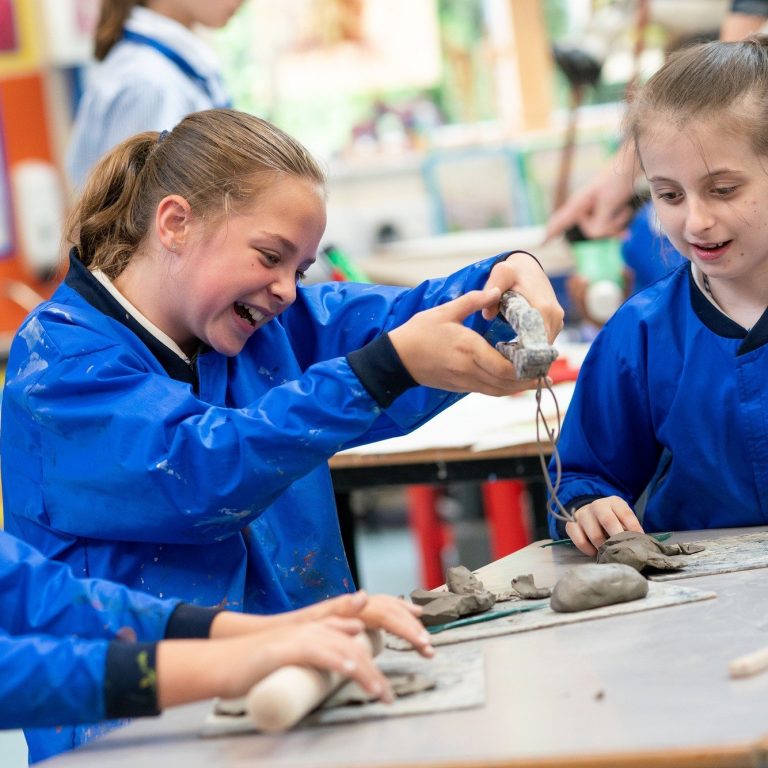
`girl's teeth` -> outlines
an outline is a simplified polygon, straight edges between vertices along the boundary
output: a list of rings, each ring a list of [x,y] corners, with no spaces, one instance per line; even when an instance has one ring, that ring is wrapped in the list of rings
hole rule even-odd
[[[254,326],[265,318],[262,313],[239,302],[236,302],[236,306],[239,314],[249,320],[250,323]]]

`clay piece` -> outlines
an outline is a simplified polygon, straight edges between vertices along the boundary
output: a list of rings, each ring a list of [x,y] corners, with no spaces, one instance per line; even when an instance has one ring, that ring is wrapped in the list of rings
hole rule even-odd
[[[449,592],[460,595],[473,594],[479,591],[484,591],[484,586],[474,573],[464,566],[461,565],[449,568],[446,570],[446,586]]]
[[[575,612],[635,600],[645,597],[648,591],[648,582],[637,570],[625,564],[612,563],[610,564],[587,564],[575,567],[564,574],[555,584],[550,601],[550,607],[557,612]]]
[[[617,563],[628,565],[640,572],[646,569],[667,570],[676,570],[686,567],[685,558],[675,556],[703,551],[704,547],[695,543],[669,544],[657,541],[653,536],[642,533],[630,531],[624,531],[607,539],[598,550],[596,560],[598,564]]]
[[[424,626],[434,626],[454,621],[460,618],[489,610],[495,603],[495,595],[488,591],[482,590],[474,594],[458,595],[451,593],[444,593],[423,606],[423,612],[420,618]]]
[[[438,598],[450,594],[445,591],[434,591],[422,589],[415,589],[410,594],[410,599],[414,604],[424,606]]]
[[[532,574],[525,574],[512,578],[511,583],[511,592],[513,597],[517,597],[523,599],[541,599],[550,597],[552,590],[547,587],[536,587]]]
[[[454,621],[462,617],[489,610],[496,603],[496,596],[485,588],[482,582],[463,565],[447,569],[446,584],[448,591],[431,591],[420,589],[414,590],[410,596],[413,602],[424,607],[421,620],[425,626],[434,626]]]
[[[396,698],[400,698],[436,688],[438,680],[433,676],[420,673],[404,673],[400,674],[386,674]],[[366,704],[377,700],[374,696],[360,687],[356,682],[350,681],[325,701],[322,706],[326,708]]]

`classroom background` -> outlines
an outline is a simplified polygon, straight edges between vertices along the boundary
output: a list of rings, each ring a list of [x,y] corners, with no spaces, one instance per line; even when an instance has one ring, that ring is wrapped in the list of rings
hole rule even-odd
[[[323,161],[329,175],[328,226],[321,248],[323,255],[307,279],[365,279],[402,284],[517,246],[535,252],[554,281],[567,312],[563,343],[585,343],[626,293],[628,274],[620,241],[572,242],[562,237],[542,248],[543,227],[559,198],[586,182],[618,147],[623,95],[629,83],[656,70],[668,48],[692,36],[714,36],[729,2],[706,0],[437,0],[247,0],[223,31],[199,30],[218,52],[235,107],[269,119],[301,140]],[[5,360],[12,335],[27,312],[52,292],[61,278],[61,224],[73,197],[62,166],[74,114],[92,63],[91,38],[99,0],[0,0],[0,360]],[[361,586],[373,591],[404,594],[423,580],[423,562],[409,510],[418,497],[404,486],[355,490],[349,496]],[[482,508],[488,491],[475,482],[432,487],[429,501],[438,517],[441,564],[476,567],[490,561],[493,544]],[[574,273],[599,286],[591,314],[569,296],[568,281]],[[24,765],[23,740],[15,734],[0,735],[0,766]],[[585,53],[594,68],[573,68],[573,51]],[[527,537],[536,536],[535,521],[527,520]]]

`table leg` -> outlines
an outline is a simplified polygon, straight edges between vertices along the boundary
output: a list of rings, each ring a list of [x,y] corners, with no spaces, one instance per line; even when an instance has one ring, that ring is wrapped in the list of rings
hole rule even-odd
[[[335,499],[337,510],[342,541],[350,570],[355,584],[358,589],[363,588],[360,583],[354,533],[355,533],[355,524],[350,500],[351,494],[346,491],[335,491]]]
[[[528,521],[528,500],[525,482],[517,480],[499,480],[482,483],[482,490],[485,516],[488,526],[492,560],[497,560],[526,546],[530,541]]]

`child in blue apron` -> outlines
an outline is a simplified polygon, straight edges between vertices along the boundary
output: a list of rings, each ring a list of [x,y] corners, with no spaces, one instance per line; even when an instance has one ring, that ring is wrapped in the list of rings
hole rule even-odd
[[[563,477],[559,495],[564,508],[575,511],[575,522],[550,521],[552,535],[568,534],[582,552],[592,555],[607,537],[623,530],[661,531],[768,524],[768,272],[768,143],[764,126],[768,107],[768,37],[757,36],[742,42],[705,44],[674,53],[627,107],[626,128],[649,182],[653,203],[663,232],[686,262],[627,301],[599,334],[586,357],[559,441]],[[632,509],[645,490],[647,498],[641,522]]]
[[[510,327],[496,316],[501,292],[515,288],[542,311],[551,339],[562,326],[562,310],[540,265],[526,253],[501,254],[411,289],[346,282],[301,286],[301,276],[312,266],[325,225],[324,174],[303,146],[264,120],[229,109],[190,114],[169,133],[145,132],[119,145],[97,165],[70,220],[73,247],[67,277],[51,299],[34,310],[21,326],[10,351],[3,398],[0,440],[7,530],[71,567],[76,576],[106,577],[155,596],[249,612],[273,613],[301,607],[354,589],[341,540],[328,459],[342,448],[407,433],[471,391],[502,396],[536,384],[516,380],[514,368],[492,345],[511,336]]]
[[[196,24],[215,29],[223,27],[242,4],[242,0],[176,0],[172,3],[134,0],[102,0],[95,35],[94,55],[98,63],[88,74],[86,87],[79,102],[66,159],[66,167],[73,186],[80,188],[94,165],[103,154],[121,141],[141,131],[171,128],[184,116],[194,111],[231,106],[231,98],[222,80],[220,63],[214,51],[193,29]]]
[[[43,558],[38,551],[0,530],[0,729],[90,724],[83,732],[96,731],[98,722],[111,718],[128,718],[157,715],[165,707],[218,696],[229,698],[245,695],[255,683],[282,665],[297,664],[332,670],[356,680],[374,696],[391,701],[390,685],[361,646],[351,638],[365,626],[378,627],[384,614],[391,625],[396,616],[397,633],[414,641],[425,656],[433,654],[426,632],[416,618],[420,608],[388,596],[345,595],[296,612],[274,616],[254,616],[188,605],[176,600],[160,600],[104,580],[75,578],[67,565]],[[60,750],[50,741],[46,757]]]

